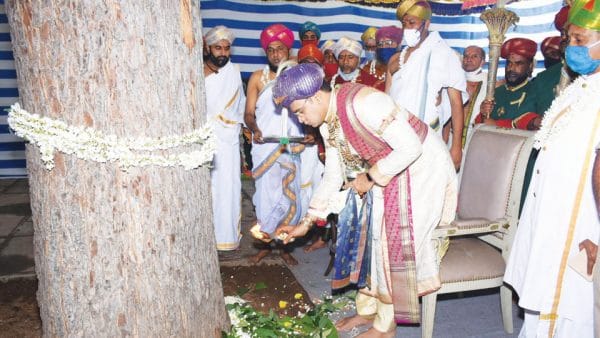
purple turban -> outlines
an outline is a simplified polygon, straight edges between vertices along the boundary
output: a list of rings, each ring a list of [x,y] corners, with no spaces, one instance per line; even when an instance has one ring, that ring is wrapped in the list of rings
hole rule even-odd
[[[275,103],[288,107],[294,101],[308,98],[314,95],[322,86],[324,75],[322,68],[318,64],[308,63],[297,65],[286,70],[278,76],[272,91]]]
[[[386,26],[378,29],[376,33],[376,41],[380,41],[383,39],[389,39],[396,42],[399,46],[401,44],[403,36],[403,31],[401,28],[394,26]]]

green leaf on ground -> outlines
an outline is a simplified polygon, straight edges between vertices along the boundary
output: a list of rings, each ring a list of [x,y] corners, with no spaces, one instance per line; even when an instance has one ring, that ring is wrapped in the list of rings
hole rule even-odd
[[[255,288],[255,290],[260,290],[265,289],[267,288],[267,284],[263,282],[258,282],[260,283],[256,283]]]
[[[241,287],[236,290],[236,294],[240,297],[241,297],[246,294],[246,293],[250,291],[249,288]]]

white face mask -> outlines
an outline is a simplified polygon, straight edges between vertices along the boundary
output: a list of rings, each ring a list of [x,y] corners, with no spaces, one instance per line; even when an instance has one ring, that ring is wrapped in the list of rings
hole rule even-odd
[[[352,72],[347,74],[342,72],[340,68],[338,71],[338,73],[341,78],[345,81],[351,81],[359,75],[360,69],[358,68]]]
[[[404,39],[409,47],[413,47],[417,45],[420,41],[421,35],[420,29],[405,29],[404,32]]]
[[[469,72],[465,72],[467,81],[473,82],[477,82],[482,81],[481,76],[482,69],[480,66],[479,68],[473,71]]]

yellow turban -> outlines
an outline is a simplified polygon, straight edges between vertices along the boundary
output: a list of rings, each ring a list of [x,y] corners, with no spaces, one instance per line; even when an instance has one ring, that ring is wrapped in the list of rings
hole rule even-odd
[[[373,27],[370,27],[366,29],[361,36],[361,40],[364,42],[365,42],[370,39],[376,40],[376,36],[377,28]]]
[[[568,22],[577,26],[587,29],[596,31],[600,31],[600,0],[575,0],[569,12]]]
[[[423,20],[430,20],[432,13],[431,8],[428,2],[424,0],[403,0],[397,7],[396,15],[399,20],[402,20],[403,16],[407,14],[415,16]]]

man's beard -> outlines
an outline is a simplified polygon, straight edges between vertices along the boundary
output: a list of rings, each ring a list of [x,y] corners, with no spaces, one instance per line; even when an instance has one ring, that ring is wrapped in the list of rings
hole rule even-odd
[[[209,59],[211,62],[212,63],[219,68],[221,68],[227,64],[229,60],[229,58],[225,56],[222,56],[216,57],[211,53],[209,53]]]
[[[562,61],[560,60],[562,59],[546,58],[545,58],[544,61],[544,65],[546,69]]]
[[[526,73],[521,75],[517,77],[515,77],[514,73],[511,72],[506,74],[506,84],[511,87],[514,87],[519,85],[528,79],[528,74]],[[511,80],[510,78],[512,77],[513,79]]]
[[[278,69],[278,65],[273,65],[272,63],[268,62],[268,65],[271,72],[276,73]]]

